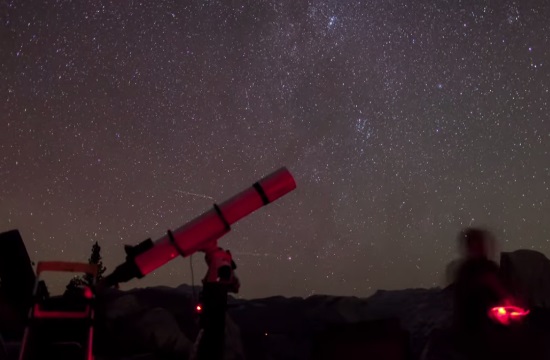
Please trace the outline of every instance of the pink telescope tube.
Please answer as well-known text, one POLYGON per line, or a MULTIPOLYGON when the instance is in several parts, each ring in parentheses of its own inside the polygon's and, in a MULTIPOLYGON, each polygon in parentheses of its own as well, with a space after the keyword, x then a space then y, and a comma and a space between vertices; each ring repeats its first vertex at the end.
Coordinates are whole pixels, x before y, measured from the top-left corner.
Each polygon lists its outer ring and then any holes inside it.
POLYGON ((203 250, 215 241, 230 231, 231 225, 258 209, 274 201, 290 192, 296 188, 296 183, 290 172, 283 167, 262 179, 249 188, 241 192, 219 205, 214 205, 214 208, 204 213, 191 221, 154 242, 151 248, 135 256, 134 262, 143 277, 178 256, 189 256, 195 252, 203 250))

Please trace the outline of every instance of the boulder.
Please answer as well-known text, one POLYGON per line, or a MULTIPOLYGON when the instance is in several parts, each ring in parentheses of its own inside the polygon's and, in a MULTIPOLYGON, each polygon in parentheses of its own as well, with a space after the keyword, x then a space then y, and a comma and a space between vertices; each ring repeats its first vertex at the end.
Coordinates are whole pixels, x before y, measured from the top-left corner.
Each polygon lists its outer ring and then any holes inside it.
POLYGON ((505 252, 501 253, 500 270, 502 275, 514 290, 516 294, 532 308, 550 308, 550 260, 540 252, 529 250, 519 250, 512 252, 505 252))
MULTIPOLYGON (((148 356, 158 356, 164 359, 172 358, 185 359, 189 358, 193 350, 197 327, 197 319, 192 307, 192 301, 187 294, 179 292, 175 289, 160 287, 156 288, 138 289, 126 292, 111 290, 103 295, 100 314, 101 322, 105 324, 104 332, 101 341, 105 353, 110 352, 116 344, 117 350, 115 355, 123 356, 152 353, 148 356)), ((225 360, 239 360, 244 359, 244 352, 239 328, 232 319, 228 316, 226 320, 226 345, 225 360)))

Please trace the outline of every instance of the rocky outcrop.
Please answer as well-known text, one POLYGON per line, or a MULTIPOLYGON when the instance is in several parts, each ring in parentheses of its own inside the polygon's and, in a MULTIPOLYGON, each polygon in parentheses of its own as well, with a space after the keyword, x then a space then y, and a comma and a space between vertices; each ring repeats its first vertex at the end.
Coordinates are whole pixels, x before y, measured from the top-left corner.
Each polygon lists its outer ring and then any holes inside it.
POLYGON ((529 250, 518 250, 513 252, 504 252, 501 254, 500 269, 503 276, 510 284, 517 294, 531 307, 546 308, 550 308, 550 260, 540 252, 529 250))
MULTIPOLYGON (((197 334, 197 316, 194 312, 192 297, 186 292, 166 287, 138 289, 125 292, 116 290, 110 290, 99 299, 98 323, 104 324, 102 328, 98 328, 98 340, 103 354, 120 357, 133 355, 146 354, 164 359, 188 359, 192 351, 197 334)), ((225 360, 237 360, 244 359, 244 352, 242 344, 240 330, 229 316, 226 320, 226 347, 225 360)))

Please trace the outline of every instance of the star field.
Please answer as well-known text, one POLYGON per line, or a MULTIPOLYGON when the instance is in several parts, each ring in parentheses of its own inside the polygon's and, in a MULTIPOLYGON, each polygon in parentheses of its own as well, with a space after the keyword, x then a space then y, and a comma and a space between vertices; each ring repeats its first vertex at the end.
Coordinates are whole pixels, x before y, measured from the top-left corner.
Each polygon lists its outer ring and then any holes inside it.
MULTIPOLYGON (((378 289, 438 286, 443 281, 445 265, 456 256, 455 235, 466 225, 484 225, 494 230, 503 250, 534 249, 550 256, 550 21, 550 3, 543 1, 379 1, 163 1, 5 1, 0 6, 0 231, 19 227, 33 261, 57 259, 87 261, 92 242, 99 241, 108 272, 124 260, 123 244, 135 244, 149 237, 156 239, 240 191, 283 165, 297 178, 298 190, 236 224, 220 245, 233 251, 244 296, 332 294, 366 296, 378 289)), ((174 286, 191 281, 189 260, 176 259, 146 278, 128 283, 126 287, 161 285, 174 286)), ((196 284, 205 271, 201 254, 193 258, 196 284)))

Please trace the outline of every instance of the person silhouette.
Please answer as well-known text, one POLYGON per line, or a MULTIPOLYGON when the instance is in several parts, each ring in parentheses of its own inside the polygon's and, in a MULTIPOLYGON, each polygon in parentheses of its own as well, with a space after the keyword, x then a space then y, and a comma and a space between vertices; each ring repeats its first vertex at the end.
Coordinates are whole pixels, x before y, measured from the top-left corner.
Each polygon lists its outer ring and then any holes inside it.
POLYGON ((489 231, 479 228, 467 228, 460 232, 457 239, 461 252, 460 259, 449 264, 447 270, 452 276, 452 284, 447 288, 454 297, 453 308, 454 312, 452 326, 434 331, 431 336, 421 356, 421 360, 459 359, 478 360, 495 359, 504 360, 537 359, 550 358, 539 355, 541 347, 538 339, 523 326, 504 326, 500 323, 493 321, 491 309, 517 304, 517 300, 508 289, 500 275, 499 265, 492 259, 496 244, 495 238, 489 231))
POLYGON ((459 233, 458 241, 463 253, 463 258, 457 269, 454 284, 454 301, 455 325, 459 331, 474 334, 484 329, 489 323, 488 311, 494 306, 500 305, 508 299, 509 295, 499 275, 499 266, 491 259, 495 244, 495 238, 489 231, 478 228, 468 228, 459 233))

